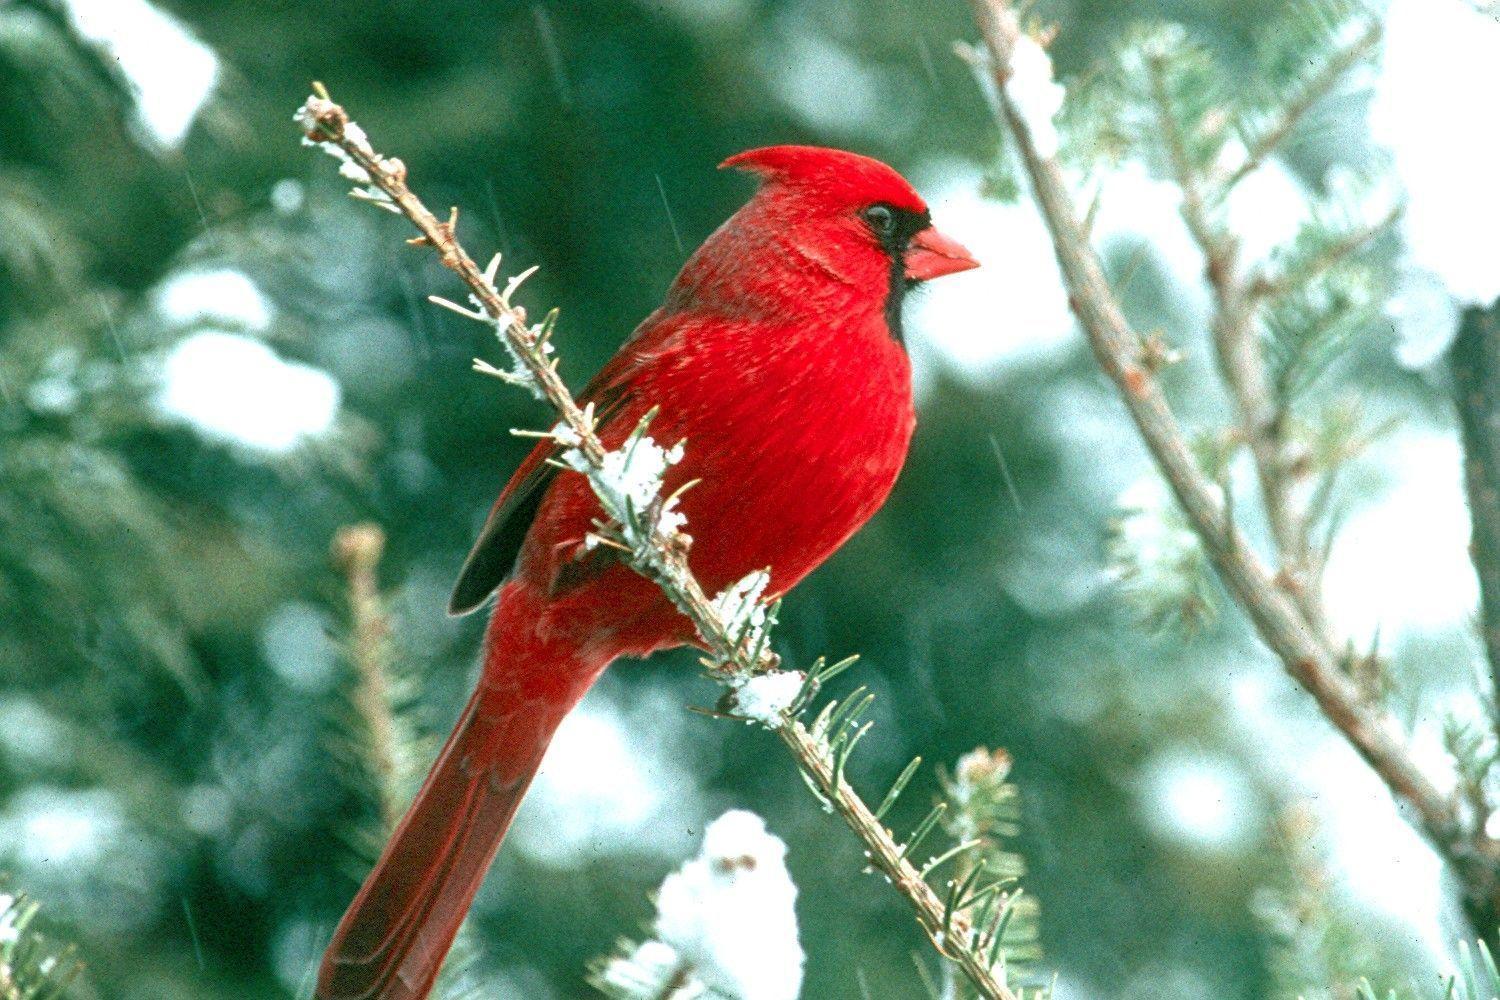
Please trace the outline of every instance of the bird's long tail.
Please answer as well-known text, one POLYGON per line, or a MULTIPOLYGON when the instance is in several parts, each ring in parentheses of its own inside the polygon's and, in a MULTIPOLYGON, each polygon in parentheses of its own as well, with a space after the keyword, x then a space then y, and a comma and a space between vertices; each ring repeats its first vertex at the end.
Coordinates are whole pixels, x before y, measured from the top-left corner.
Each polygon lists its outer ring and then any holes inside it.
POLYGON ((421 1000, 429 994, 444 959, 555 730, 599 671, 553 662, 547 672, 552 675, 538 687, 525 683, 481 684, 469 702, 417 796, 337 928, 319 970, 317 1000, 421 1000))

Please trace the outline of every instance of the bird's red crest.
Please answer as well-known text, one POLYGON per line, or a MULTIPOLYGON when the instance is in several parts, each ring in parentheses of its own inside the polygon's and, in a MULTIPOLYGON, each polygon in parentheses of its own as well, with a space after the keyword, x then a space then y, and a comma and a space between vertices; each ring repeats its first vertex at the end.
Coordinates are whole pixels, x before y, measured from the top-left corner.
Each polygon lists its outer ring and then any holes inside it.
POLYGON ((734 168, 756 173, 770 183, 778 183, 852 205, 864 205, 878 202, 913 211, 924 211, 927 207, 915 190, 900 174, 886 164, 867 156, 829 148, 793 145, 779 145, 744 151, 723 161, 720 168, 734 168))

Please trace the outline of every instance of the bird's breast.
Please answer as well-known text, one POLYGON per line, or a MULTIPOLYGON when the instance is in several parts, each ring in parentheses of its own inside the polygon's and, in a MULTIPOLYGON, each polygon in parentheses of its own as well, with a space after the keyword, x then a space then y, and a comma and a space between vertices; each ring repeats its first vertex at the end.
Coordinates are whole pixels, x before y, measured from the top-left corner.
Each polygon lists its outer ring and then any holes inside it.
POLYGON ((822 562, 883 505, 904 463, 914 423, 909 361, 876 316, 864 328, 850 329, 815 323, 769 341, 729 343, 682 372, 675 385, 662 387, 658 440, 686 439, 685 457, 671 479, 700 481, 681 500, 693 543, 692 568, 711 592, 755 569, 770 567, 775 592, 786 590, 822 562))
MULTIPOLYGON (((883 505, 904 463, 914 424, 909 362, 875 309, 859 324, 845 317, 782 328, 724 323, 685 324, 671 351, 654 354, 634 372, 627 400, 600 432, 607 447, 618 447, 643 414, 656 407, 649 434, 663 446, 684 442, 684 457, 665 476, 665 494, 695 482, 681 497, 693 571, 708 593, 714 594, 754 570, 771 569, 773 595, 784 592, 823 562, 883 505)), ((638 655, 691 640, 692 628, 655 586, 612 557, 609 550, 588 547, 586 537, 602 513, 584 477, 563 475, 554 482, 539 508, 518 562, 518 574, 549 595, 546 611, 533 623, 538 635, 589 646, 606 660, 622 654, 638 655)))

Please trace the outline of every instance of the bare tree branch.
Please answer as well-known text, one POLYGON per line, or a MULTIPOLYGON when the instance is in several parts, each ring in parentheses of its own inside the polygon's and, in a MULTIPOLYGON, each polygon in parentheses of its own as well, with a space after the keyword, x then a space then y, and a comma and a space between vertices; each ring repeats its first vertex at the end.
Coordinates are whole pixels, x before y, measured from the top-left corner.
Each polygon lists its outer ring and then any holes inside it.
POLYGON ((1265 644, 1281 659, 1287 671, 1312 695, 1322 712, 1384 781, 1396 799, 1414 812, 1417 824, 1455 868, 1464 884, 1467 907, 1477 919, 1493 913, 1497 849, 1453 798, 1441 791, 1417 764, 1403 737, 1385 714, 1364 699, 1313 623, 1255 554, 1215 488, 1192 457, 1184 435, 1155 378, 1154 367, 1144 361, 1142 339, 1129 327, 1077 216, 1056 158, 1039 155, 1024 113, 1007 92, 1013 57, 1023 34, 1017 14, 1009 0, 970 0, 988 55, 984 69, 994 78, 1002 123, 1013 134, 1036 201, 1048 225, 1073 308, 1101 366, 1117 388, 1143 440, 1231 592, 1245 610, 1265 644))

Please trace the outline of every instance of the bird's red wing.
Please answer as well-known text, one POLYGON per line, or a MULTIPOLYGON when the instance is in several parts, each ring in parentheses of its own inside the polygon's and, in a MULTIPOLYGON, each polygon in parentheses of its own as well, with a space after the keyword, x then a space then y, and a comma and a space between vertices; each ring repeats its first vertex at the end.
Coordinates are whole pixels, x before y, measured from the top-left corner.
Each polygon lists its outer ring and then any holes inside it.
MULTIPOLYGON (((463 565, 450 598, 449 614, 464 615, 478 608, 509 576, 542 500, 559 469, 547 460, 556 456, 561 450, 555 442, 543 439, 524 460, 503 489, 463 565)), ((671 349, 678 342, 681 326, 659 313, 649 317, 589 383, 579 397, 580 404, 593 403, 596 423, 601 429, 627 405, 636 373, 671 349)))

